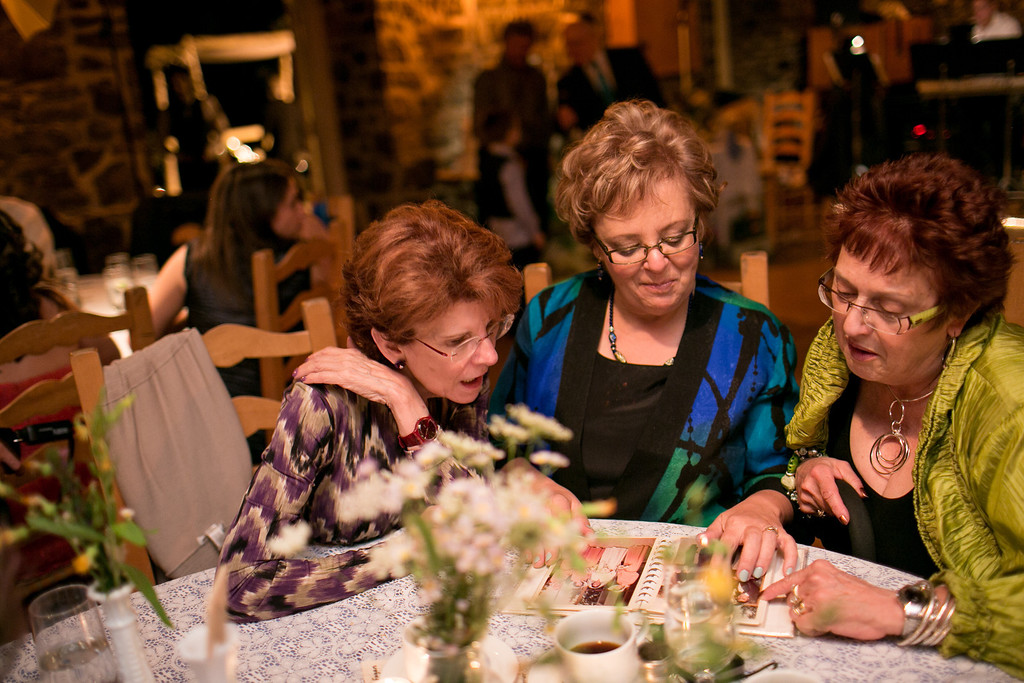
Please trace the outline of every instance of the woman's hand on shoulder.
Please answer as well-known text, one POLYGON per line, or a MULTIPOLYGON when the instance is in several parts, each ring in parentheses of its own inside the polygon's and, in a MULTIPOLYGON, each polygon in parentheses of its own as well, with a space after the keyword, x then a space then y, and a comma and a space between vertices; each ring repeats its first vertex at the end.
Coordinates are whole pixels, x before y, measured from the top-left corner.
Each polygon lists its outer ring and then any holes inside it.
POLYGON ((354 347, 346 348, 328 347, 312 353, 295 371, 294 377, 308 384, 334 384, 353 392, 371 401, 387 405, 392 410, 402 434, 411 432, 417 420, 428 414, 425 402, 417 392, 410 379, 396 370, 370 358, 354 347))
POLYGON ((796 477, 797 502, 801 511, 808 514, 816 514, 820 511, 838 518, 844 524, 849 524, 849 512, 843 502, 836 483, 839 479, 850 484, 862 498, 866 495, 862 481, 848 462, 828 457, 818 457, 806 460, 797 468, 796 477))
POLYGON ((798 555, 795 541, 782 525, 790 518, 786 511, 792 508, 787 498, 779 492, 766 490, 756 492, 736 505, 720 514, 708 527, 705 535, 710 539, 719 539, 731 549, 741 548, 735 567, 739 580, 746 581, 751 577, 760 579, 770 566, 777 549, 781 549, 783 556, 783 567, 785 572, 791 572, 796 568, 798 555))
POLYGON ((815 636, 830 632, 840 636, 861 640, 876 640, 892 635, 901 635, 904 621, 904 614, 896 593, 873 585, 840 570, 826 560, 817 560, 806 567, 764 588, 761 594, 762 599, 769 600, 788 595, 791 617, 798 630, 805 635, 815 636))

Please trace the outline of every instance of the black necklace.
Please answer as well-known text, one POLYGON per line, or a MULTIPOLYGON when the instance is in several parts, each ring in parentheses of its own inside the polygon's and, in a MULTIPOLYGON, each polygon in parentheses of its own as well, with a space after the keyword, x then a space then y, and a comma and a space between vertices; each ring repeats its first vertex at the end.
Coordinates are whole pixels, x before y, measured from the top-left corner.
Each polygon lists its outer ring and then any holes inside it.
MULTIPOLYGON (((613 319, 614 297, 614 288, 610 291, 609 300, 608 331, 608 338, 612 354, 615 360, 623 364, 628 363, 626 359, 617 349, 616 343, 617 339, 614 328, 613 319)), ((674 355, 662 364, 665 366, 671 366, 674 362, 674 355)))

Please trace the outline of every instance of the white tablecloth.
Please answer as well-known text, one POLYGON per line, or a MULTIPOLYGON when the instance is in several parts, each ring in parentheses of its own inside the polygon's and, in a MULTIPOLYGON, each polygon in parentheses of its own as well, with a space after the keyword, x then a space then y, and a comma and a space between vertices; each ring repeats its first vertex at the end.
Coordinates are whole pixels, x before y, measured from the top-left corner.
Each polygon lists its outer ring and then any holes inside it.
MULTIPOLYGON (((242 681, 362 681, 361 661, 384 660, 399 650, 403 628, 418 612, 411 578, 395 580, 349 599, 309 611, 264 622, 240 625, 238 679, 242 681)), ((858 642, 832 637, 809 638, 798 635, 793 638, 753 638, 761 652, 747 662, 747 670, 774 659, 782 667, 811 672, 826 681, 1009 681, 1016 680, 992 666, 963 657, 945 659, 932 648, 899 648, 894 641, 858 642)), ((157 591, 177 630, 166 629, 138 591, 133 595, 148 660, 158 681, 191 681, 187 666, 177 655, 174 645, 190 629, 202 622, 206 596, 214 578, 212 569, 159 585, 157 591)), ((509 645, 521 660, 534 659, 552 647, 539 617, 499 615, 492 619, 491 633, 509 645)), ((880 565, 811 547, 808 562, 824 557, 844 570, 880 586, 895 589, 912 581, 912 576, 880 565)), ((0 648, 0 661, 11 662, 6 681, 37 680, 37 669, 31 636, 0 648)), ((657 536, 695 535, 699 529, 671 524, 594 520, 595 529, 618 535, 657 536)))

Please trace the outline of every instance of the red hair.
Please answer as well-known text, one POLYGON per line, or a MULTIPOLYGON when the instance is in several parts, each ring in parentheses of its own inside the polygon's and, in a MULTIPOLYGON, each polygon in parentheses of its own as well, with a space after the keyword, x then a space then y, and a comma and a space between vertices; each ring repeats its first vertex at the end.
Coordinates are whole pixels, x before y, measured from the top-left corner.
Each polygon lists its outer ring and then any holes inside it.
POLYGON ((522 291, 522 276, 511 263, 509 250, 500 237, 478 225, 461 213, 433 200, 419 205, 407 204, 393 209, 358 236, 352 259, 343 267, 344 283, 342 289, 343 315, 355 345, 370 357, 383 360, 370 334, 374 327, 397 344, 412 342, 417 326, 442 314, 455 303, 466 301, 483 303, 496 319, 518 310, 522 291))
POLYGON ((1008 250, 1008 238, 1001 221, 1006 195, 979 173, 960 161, 938 154, 914 154, 895 161, 883 162, 849 182, 838 194, 836 203, 823 226, 828 257, 835 264, 842 249, 887 273, 910 267, 922 268, 929 272, 946 319, 965 317, 974 312, 981 314, 1000 309, 1005 296, 1012 258, 1008 250))

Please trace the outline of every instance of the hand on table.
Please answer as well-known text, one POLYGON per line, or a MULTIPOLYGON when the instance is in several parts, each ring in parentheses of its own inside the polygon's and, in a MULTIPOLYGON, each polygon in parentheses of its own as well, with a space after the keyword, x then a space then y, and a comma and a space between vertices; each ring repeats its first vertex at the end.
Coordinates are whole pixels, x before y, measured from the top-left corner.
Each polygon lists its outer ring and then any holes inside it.
POLYGON ((762 599, 769 600, 788 595, 791 619, 800 632, 814 637, 828 632, 859 640, 876 640, 891 635, 900 635, 903 627, 904 613, 895 592, 877 587, 838 569, 826 560, 817 560, 808 566, 764 588, 761 594, 762 599))
POLYGON ((865 497, 864 485, 848 462, 828 457, 819 457, 806 460, 796 469, 796 481, 797 501, 801 512, 823 516, 830 514, 836 517, 844 524, 849 524, 849 512, 843 502, 835 481, 842 480, 850 484, 861 497, 865 497))
POLYGON ((752 576, 757 579, 761 578, 770 565, 777 548, 781 548, 783 555, 783 567, 786 574, 795 570, 798 558, 796 544, 793 538, 784 530, 783 525, 788 518, 786 511, 792 509, 788 499, 778 491, 757 491, 733 507, 720 514, 709 526, 705 534, 710 539, 719 539, 731 549, 742 548, 734 569, 740 581, 745 582, 752 576))
POLYGON ((371 401, 387 405, 392 410, 401 434, 410 433, 418 420, 428 414, 426 404, 413 385, 410 379, 397 370, 369 358, 350 343, 349 348, 328 347, 312 353, 295 371, 294 377, 308 384, 333 384, 349 390, 371 401))
MULTIPOLYGON (((575 521, 583 535, 588 537, 594 534, 589 520, 584 513, 582 504, 574 494, 536 469, 524 458, 515 458, 506 465, 504 469, 515 472, 525 472, 533 478, 535 490, 546 495, 548 511, 554 516, 563 516, 568 515, 575 521)), ((533 566, 538 568, 553 561, 558 553, 558 548, 543 548, 538 552, 533 566)))

